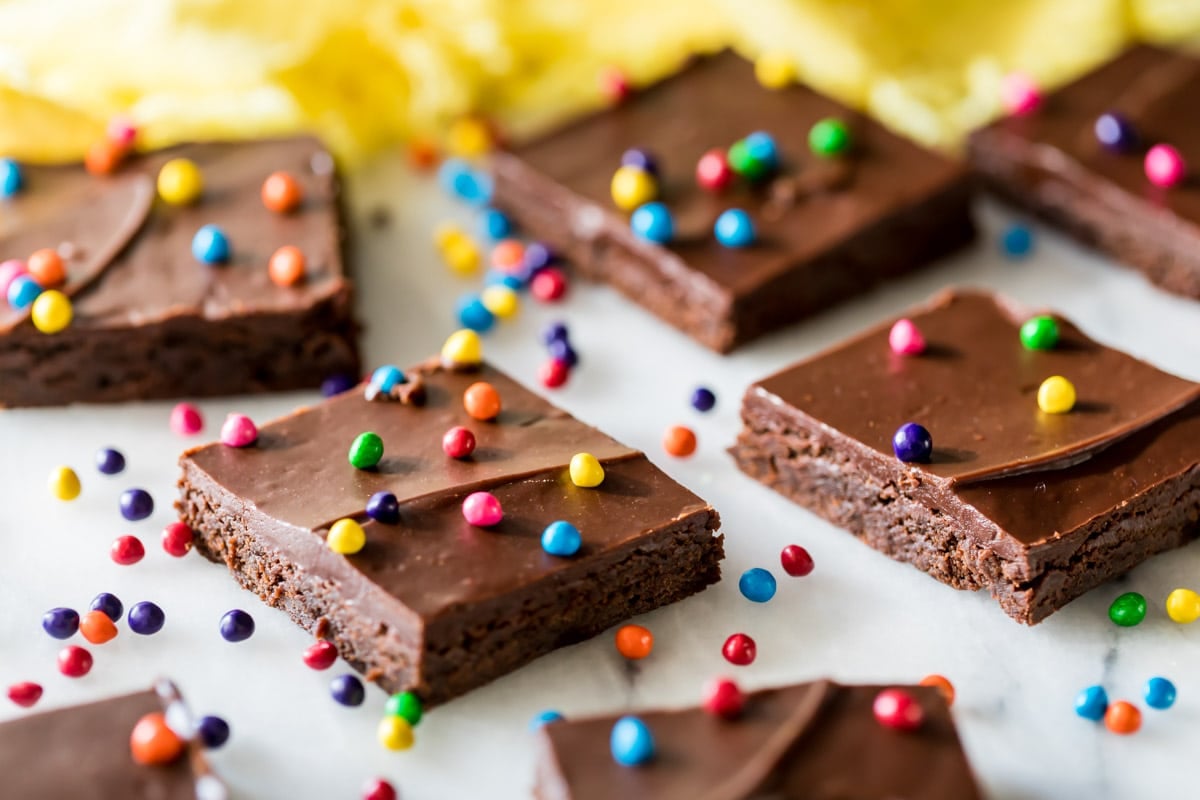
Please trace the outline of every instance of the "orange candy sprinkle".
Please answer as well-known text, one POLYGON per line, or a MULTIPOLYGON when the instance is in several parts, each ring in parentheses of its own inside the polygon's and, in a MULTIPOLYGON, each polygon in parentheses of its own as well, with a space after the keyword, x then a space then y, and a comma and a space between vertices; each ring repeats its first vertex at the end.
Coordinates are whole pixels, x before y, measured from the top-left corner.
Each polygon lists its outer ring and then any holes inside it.
POLYGON ((1114 733, 1125 735, 1134 733, 1140 729, 1142 718, 1140 710, 1135 706, 1125 701, 1118 701, 1109 705, 1104 717, 1105 726, 1114 733))
POLYGON ((294 286, 302 280, 305 274, 306 262, 303 252, 295 246, 288 245, 278 248, 268 261, 268 272, 272 281, 279 286, 284 287, 294 286))
POLYGON ((691 455, 695 452, 697 444, 696 436, 692 430, 683 426, 670 426, 665 433, 663 440, 663 446, 668 454, 678 457, 686 457, 691 455))
POLYGON ((83 637, 89 642, 96 645, 104 644, 117 636, 118 631, 114 623, 103 611, 93 610, 83 616, 79 625, 79 630, 83 637))
POLYGON ((948 707, 953 704, 956 694, 953 684, 945 677, 939 674, 931 674, 921 679, 920 685, 937 688, 945 700, 948 707))
POLYGON ((303 200, 303 191, 299 183, 291 174, 281 171, 277 171, 268 176, 262 186, 261 195, 263 203, 268 209, 281 214, 288 213, 299 207, 303 200))
POLYGON ((484 382, 476 382, 467 388, 463 396, 464 407, 469 415, 476 420, 484 421, 491 420, 499 415, 501 408, 501 401, 498 392, 491 384, 484 382))
POLYGON ((615 636, 616 649, 626 658, 632 660, 639 660, 645 658, 652 652, 654 641, 653 634, 647 628, 633 624, 627 624, 618 629, 615 636))
POLYGON ((144 765, 164 765, 175 761, 185 750, 185 742, 167 726, 164 714, 160 712, 152 712, 142 717, 135 725, 130 737, 130 747, 133 758, 138 763, 144 765))
POLYGON ((98 176, 111 174, 115 172, 128 152, 127 148, 118 143, 108 139, 103 139, 94 143, 88 148, 84 161, 85 168, 90 174, 98 176))
POLYGON ((65 281, 66 275, 65 266, 62 259, 54 249, 44 248, 34 252, 27 260, 27 271, 37 282, 44 289, 60 285, 65 281))
POLYGON ((429 170, 438 163, 439 156, 436 144, 429 139, 415 139, 409 143, 407 154, 410 165, 419 170, 429 170))
POLYGON ((524 260, 524 247, 521 242, 511 239, 504 239, 495 245, 491 253, 491 260, 494 267, 499 270, 506 273, 513 273, 520 269, 524 260))

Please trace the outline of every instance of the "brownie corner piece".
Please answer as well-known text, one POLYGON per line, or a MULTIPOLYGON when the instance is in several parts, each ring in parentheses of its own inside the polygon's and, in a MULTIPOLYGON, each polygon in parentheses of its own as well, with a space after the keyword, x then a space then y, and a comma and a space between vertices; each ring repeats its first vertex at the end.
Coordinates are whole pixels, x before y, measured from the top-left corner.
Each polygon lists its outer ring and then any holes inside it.
POLYGON ((65 280, 56 288, 69 298, 73 315, 66 327, 48 334, 36 325, 29 308, 0 304, 0 408, 241 394, 315 387, 332 375, 358 376, 360 368, 351 286, 344 261, 345 233, 341 217, 340 186, 332 157, 316 139, 304 136, 271 140, 195 143, 128 157, 114 174, 95 177, 80 166, 22 166, 23 188, 4 202, 15 223, 0 231, 0 250, 4 258, 25 258, 39 249, 54 248, 64 263, 65 280), (171 205, 158 196, 156 181, 162 166, 177 158, 195 163, 204 184, 199 197, 189 205, 171 205), (261 196, 264 180, 274 172, 288 172, 303 196, 297 207, 284 214, 267 208, 261 196), (304 256, 304 276, 292 285, 277 285, 267 273, 271 256, 282 246, 296 246, 304 256), (228 245, 227 258, 203 264, 193 252, 193 238, 206 225, 217 226, 228 245))
POLYGON ((635 766, 617 762, 610 744, 617 715, 545 723, 538 731, 538 752, 534 796, 540 800, 643 800, 655 798, 711 797, 726 800, 750 800, 754 798, 851 797, 866 800, 977 800, 982 796, 963 750, 947 703, 936 688, 923 686, 884 686, 842 685, 825 680, 745 693, 742 711, 735 719, 720 718, 701 708, 640 712, 636 714, 652 742, 651 757, 635 766), (874 715, 873 704, 883 690, 896 693, 919 709, 914 729, 902 730, 887 726, 874 715))
POLYGON ((966 245, 975 236, 969 208, 973 185, 965 165, 893 134, 878 123, 800 84, 772 92, 756 83, 752 65, 729 51, 693 61, 677 74, 639 92, 620 105, 596 113, 494 157, 495 203, 513 216, 523 229, 567 257, 584 277, 605 282, 705 346, 722 353, 858 294, 877 284, 919 268, 966 245), (665 206, 673 231, 667 241, 650 240, 631 231, 631 215, 615 206, 610 184, 627 151, 651 158, 658 200, 665 206), (752 135, 773 137, 776 154, 760 176, 734 178, 722 192, 701 189, 695 176, 699 159, 714 148, 722 152, 752 135), (748 213, 756 233, 748 246, 729 248, 716 239, 713 226, 722 213, 735 207, 748 213), (805 143, 811 128, 822 121, 843 123, 851 141, 843 150, 817 155, 805 143))
POLYGON ((1200 101, 1200 59, 1194 54, 1139 44, 1063 87, 1048 93, 1036 109, 1026 114, 1003 118, 974 132, 968 139, 969 161, 985 185, 1007 201, 1027 209, 1144 274, 1152 283, 1179 295, 1200 299, 1200 183, 1189 176, 1171 187, 1157 186, 1147 178, 1143 162, 1149 148, 1158 144, 1172 145, 1189 165, 1200 161, 1200 141, 1191 109, 1200 101))
POLYGON ((182 458, 180 516, 198 533, 197 549, 208 558, 226 563, 240 583, 320 637, 333 641, 347 660, 388 691, 414 690, 430 705, 447 701, 561 646, 589 638, 630 617, 689 596, 719 580, 723 548, 718 512, 632 450, 565 414, 491 367, 465 373, 427 364, 406 371, 407 385, 420 387, 423 401, 368 399, 362 387, 263 426, 256 444, 243 450, 215 444, 189 450, 182 458), (463 407, 463 391, 479 380, 493 385, 504 407, 495 421, 470 419, 463 407), (347 463, 346 448, 363 431, 377 432, 384 444, 384 458, 373 468, 359 470, 347 463), (542 548, 542 531, 559 519, 578 529, 582 546, 571 556, 552 555, 542 548), (323 540, 333 524, 343 518, 360 522, 366 539, 360 552, 334 553, 323 540), (487 491, 502 508, 503 520, 487 529, 470 524, 462 511, 465 497, 487 491), (591 453, 604 468, 603 483, 593 488, 576 485, 568 476, 568 465, 576 453, 591 453), (478 442, 471 457, 454 460, 441 451, 442 434, 456 425, 471 428, 478 442), (370 498, 390 492, 391 511, 380 514, 370 498))
POLYGON ((750 386, 742 403, 743 428, 731 452, 742 471, 855 535, 872 547, 959 589, 988 589, 1008 615, 1027 624, 1039 622, 1071 600, 1162 551, 1184 545, 1200 533, 1200 386, 1093 341, 1063 317, 1052 316, 1059 338, 1054 348, 1030 350, 1022 343, 1018 328, 1027 316, 989 294, 947 293, 907 315, 928 342, 924 354, 904 357, 889 350, 889 322, 750 386), (923 424, 933 440, 932 458, 926 463, 904 463, 893 451, 892 436, 903 424, 923 424), (1043 379, 1061 375, 1073 382, 1078 400, 1067 414, 1041 412, 1035 396, 1043 379))

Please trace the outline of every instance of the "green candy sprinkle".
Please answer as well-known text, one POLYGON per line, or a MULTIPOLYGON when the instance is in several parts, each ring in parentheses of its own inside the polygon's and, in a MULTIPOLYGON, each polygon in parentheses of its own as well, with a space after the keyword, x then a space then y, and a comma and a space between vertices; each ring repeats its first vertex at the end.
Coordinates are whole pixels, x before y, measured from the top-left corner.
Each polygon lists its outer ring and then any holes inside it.
POLYGON ((384 448, 382 440, 375 432, 365 432, 356 437, 349 450, 348 458, 351 465, 358 469, 369 469, 376 466, 383 456, 384 448))
POLYGON ((1147 604, 1144 596, 1135 592, 1128 592, 1117 597, 1109 607, 1109 616, 1113 623, 1125 627, 1134 627, 1144 620, 1147 610, 1147 604))
POLYGON ((754 181, 764 177, 770 169, 770 165, 754 157, 746 144, 745 140, 738 140, 727 150, 727 161, 731 169, 737 174, 749 180, 754 181))
POLYGON ((421 720, 423 712, 423 706, 421 701, 411 690, 391 695, 386 702, 385 713, 389 716, 401 717, 411 725, 415 727, 421 720))
POLYGON ((1020 339, 1025 348, 1032 350, 1049 350, 1055 347, 1059 338, 1059 328, 1055 319, 1049 316, 1035 316, 1023 323, 1020 329, 1020 339))
POLYGON ((851 143, 850 131, 843 121, 832 118, 827 118, 819 121, 809 130, 809 146, 813 153, 819 156, 829 158, 838 156, 849 150, 851 143))

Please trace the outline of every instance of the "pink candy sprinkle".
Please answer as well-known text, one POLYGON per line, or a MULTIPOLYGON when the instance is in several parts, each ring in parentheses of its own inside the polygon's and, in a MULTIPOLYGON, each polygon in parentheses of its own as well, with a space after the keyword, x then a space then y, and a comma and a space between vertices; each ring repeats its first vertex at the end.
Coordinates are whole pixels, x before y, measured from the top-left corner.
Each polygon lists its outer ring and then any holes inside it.
POLYGON ((1182 181, 1186 173, 1186 165, 1179 151, 1170 145, 1159 144, 1150 148, 1144 159, 1144 168, 1147 178, 1154 184, 1161 187, 1173 187, 1182 181))
POLYGON ((124 148, 130 148, 134 145, 137 135, 137 129, 130 118, 118 115, 109 121, 106 131, 107 138, 113 143, 124 148))
POLYGON ((0 297, 6 296, 9 285, 14 279, 21 275, 28 274, 28 270, 25 262, 17 259, 9 259, 0 263, 0 297))
POLYGON ((499 524, 503 517, 503 512, 500 502, 491 494, 487 492, 476 492, 467 496, 463 502, 462 511, 464 518, 472 525, 480 527, 491 527, 499 524))
POLYGON ((901 355, 918 355, 925 351, 926 343, 924 338, 917 326, 910 319, 901 319, 894 324, 890 331, 888 339, 891 350, 895 353, 901 355))
POLYGON ((239 414, 228 414, 220 433, 220 442, 228 446, 241 448, 249 446, 255 443, 258 437, 257 427, 249 417, 239 414))
POLYGON ((171 411, 169 424, 173 432, 181 436, 190 436, 198 434, 203 429, 203 418, 200 411, 194 406, 188 403, 179 403, 171 411))
POLYGON ((1001 89, 1001 100, 1007 113, 1015 115, 1026 115, 1036 110, 1041 105, 1041 94, 1035 82, 1028 76, 1022 73, 1012 73, 1002 78, 1001 89))

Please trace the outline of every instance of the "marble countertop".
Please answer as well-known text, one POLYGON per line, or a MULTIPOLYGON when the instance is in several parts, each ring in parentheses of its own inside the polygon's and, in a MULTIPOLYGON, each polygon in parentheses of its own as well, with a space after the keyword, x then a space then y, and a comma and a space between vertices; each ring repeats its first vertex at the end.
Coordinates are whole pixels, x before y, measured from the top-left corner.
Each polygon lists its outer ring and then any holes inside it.
MULTIPOLYGON (((657 637, 652 657, 630 666, 616 653, 610 634, 560 651, 428 715, 410 752, 388 753, 374 739, 386 695, 373 688, 360 708, 343 708, 329 698, 327 682, 346 665, 316 674, 299 660, 311 636, 234 584, 227 571, 192 554, 178 562, 158 548, 159 531, 172 517, 177 454, 185 444, 167 428, 170 403, 0 412, 0 609, 0 685, 30 679, 45 685, 42 710, 143 687, 160 674, 173 676, 197 711, 224 715, 234 736, 212 759, 238 798, 356 797, 365 778, 387 776, 407 800, 528 797, 534 769, 528 718, 549 707, 570 715, 696 703, 706 678, 730 672, 747 688, 829 676, 842 681, 915 681, 931 671, 948 675, 959 691, 954 711, 966 749, 989 796, 998 799, 1183 797, 1197 785, 1188 755, 1200 716, 1200 625, 1180 626, 1166 618, 1162 601, 1177 586, 1200 589, 1200 546, 1160 555, 1118 582, 1099 588, 1033 629, 1012 622, 987 595, 958 592, 879 554, 737 472, 724 450, 737 434, 739 398, 747 383, 954 284, 994 288, 1028 304, 1059 308, 1095 337, 1193 379, 1200 379, 1200 304, 1161 293, 1138 277, 1038 226, 1035 255, 1018 263, 1001 257, 995 239, 1014 213, 984 204, 982 238, 970 252, 724 357, 710 353, 604 287, 575 285, 564 305, 527 307, 486 339, 486 357, 533 386, 544 353, 536 334, 551 318, 567 319, 582 364, 553 399, 572 413, 638 448, 720 510, 726 539, 725 581, 699 596, 639 618, 657 637), (153 638, 122 634, 95 651, 96 665, 88 677, 69 681, 53 667, 60 644, 39 631, 40 615, 53 606, 83 607, 100 591, 115 592, 126 604, 151 599, 166 611, 166 628, 153 638), (1159 674, 1177 683, 1180 701, 1168 712, 1145 709, 1143 730, 1120 738, 1072 713, 1075 692, 1096 682, 1140 705, 1144 681, 1159 674), (740 597, 735 578, 752 565, 769 567, 781 577, 776 599, 760 607, 740 597), (1108 602, 1130 589, 1147 595, 1151 612, 1138 628, 1117 628, 1106 616, 1108 602), (129 524, 116 512, 119 492, 134 485, 150 489, 158 504, 150 520, 129 524), (58 464, 74 465, 84 482, 83 496, 71 504, 53 501, 46 490, 47 475, 58 464), (259 625, 253 639, 233 646, 220 639, 217 621, 231 607, 249 610, 259 625), (665 427, 690 424, 699 436, 699 452, 687 461, 667 457, 658 443, 665 427), (752 666, 734 669, 719 654, 724 637, 741 630, 756 638, 760 655, 752 666), (107 558, 112 539, 128 532, 144 538, 149 555, 135 567, 118 567, 107 558), (790 542, 809 548, 817 569, 804 580, 782 576, 777 555, 790 542), (126 472, 109 478, 94 471, 93 453, 102 446, 119 447, 129 460, 126 472), (700 383, 715 389, 719 404, 706 416, 691 409, 687 398, 700 383)), ((411 363, 436 350, 453 327, 453 299, 478 284, 457 279, 439 265, 430 237, 435 221, 468 213, 443 199, 430 180, 412 177, 396 158, 349 182, 367 363, 411 363)), ((316 392, 201 402, 212 438, 227 411, 240 411, 262 421, 317 399, 316 392)), ((0 719, 25 713, 3 701, 0 719)))

